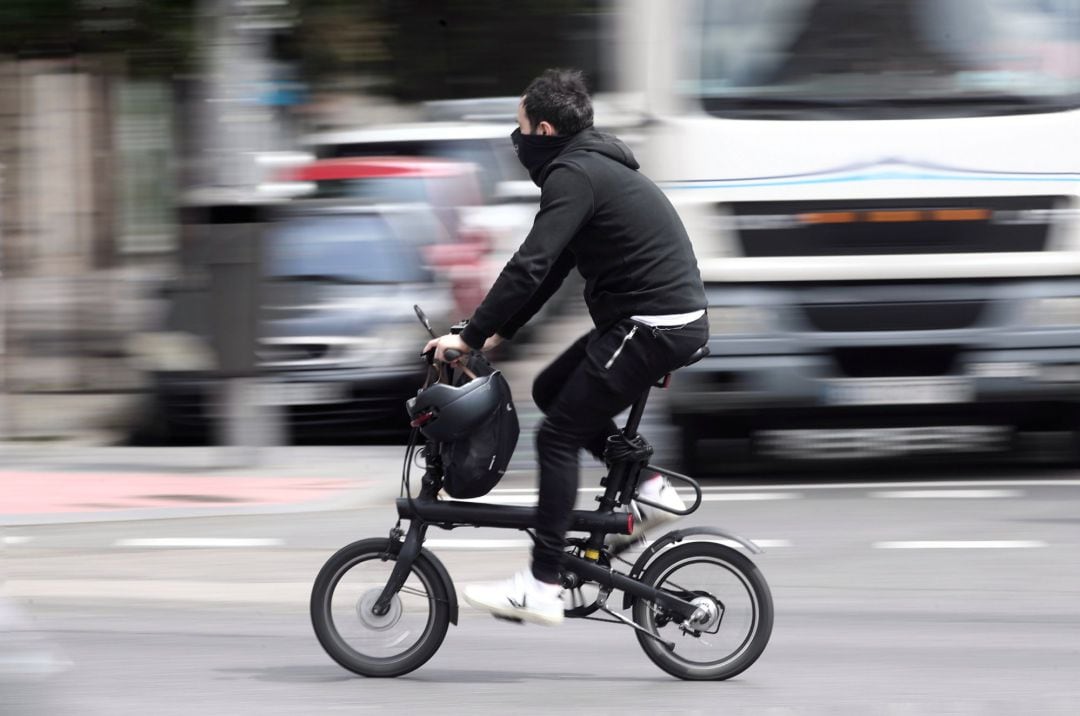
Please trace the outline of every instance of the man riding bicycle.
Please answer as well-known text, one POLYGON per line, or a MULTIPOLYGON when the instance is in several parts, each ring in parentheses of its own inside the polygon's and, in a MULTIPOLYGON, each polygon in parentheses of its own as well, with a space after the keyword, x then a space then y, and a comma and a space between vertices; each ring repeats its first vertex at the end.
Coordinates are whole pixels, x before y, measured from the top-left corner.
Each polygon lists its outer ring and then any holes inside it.
MULTIPOLYGON (((565 535, 578 490, 578 453, 584 447, 601 460, 607 437, 618 432, 613 419, 661 377, 682 365, 708 338, 705 292, 689 238, 671 203, 654 183, 638 172, 639 164, 623 141, 594 129, 592 103, 580 71, 548 70, 529 84, 517 109, 518 128, 510 135, 519 159, 541 190, 540 208, 529 235, 505 267, 461 335, 445 335, 428 343, 424 351, 434 348, 440 361, 446 350, 488 350, 514 335, 556 291, 575 265, 586 281, 584 295, 595 328, 572 344, 535 379, 532 397, 545 416, 537 435, 539 478, 538 524, 531 568, 503 582, 468 586, 464 594, 467 603, 501 616, 545 624, 560 624, 564 616, 559 582, 565 535)), ((683 505, 673 489, 658 475, 642 480, 638 494, 677 509, 683 505)), ((652 527, 674 516, 642 506, 643 527, 652 527)))

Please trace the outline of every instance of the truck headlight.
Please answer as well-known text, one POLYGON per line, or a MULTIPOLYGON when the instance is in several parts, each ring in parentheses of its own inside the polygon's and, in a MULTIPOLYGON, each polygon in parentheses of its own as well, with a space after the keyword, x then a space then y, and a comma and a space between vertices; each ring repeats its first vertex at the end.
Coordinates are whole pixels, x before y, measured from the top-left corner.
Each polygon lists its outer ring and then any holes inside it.
POLYGON ((1080 327, 1080 297, 1058 297, 1038 299, 1030 303, 1028 314, 1028 324, 1033 327, 1049 327, 1054 326, 1063 327, 1067 326, 1080 327))
POLYGON ((714 336, 720 335, 743 334, 759 334, 768 332, 770 320, 769 313, 765 310, 757 307, 735 306, 710 306, 708 310, 710 334, 714 336))

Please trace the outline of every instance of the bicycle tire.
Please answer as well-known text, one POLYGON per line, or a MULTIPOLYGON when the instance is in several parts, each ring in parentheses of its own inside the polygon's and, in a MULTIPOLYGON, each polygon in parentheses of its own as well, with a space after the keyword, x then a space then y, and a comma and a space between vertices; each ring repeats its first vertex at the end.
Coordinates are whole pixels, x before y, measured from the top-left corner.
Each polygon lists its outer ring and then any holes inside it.
POLYGON ((330 657, 345 669, 367 677, 395 677, 411 672, 425 663, 435 654, 445 637, 450 620, 449 595, 454 586, 447 584, 425 551, 421 551, 411 566, 411 572, 416 575, 426 587, 430 613, 425 630, 418 641, 407 650, 393 657, 376 657, 363 654, 346 643, 334 622, 332 611, 334 591, 341 579, 352 567, 372 559, 381 559, 386 554, 389 544, 388 538, 370 538, 349 544, 331 556, 321 569, 313 585, 310 606, 312 624, 319 642, 330 657))
MULTIPOLYGON (((771 635, 774 613, 771 592, 761 572, 753 562, 735 549, 719 544, 707 542, 685 542, 660 554, 646 569, 641 579, 643 583, 656 587, 658 582, 680 565, 708 562, 724 566, 737 576, 753 599, 755 610, 752 635, 745 639, 741 648, 730 658, 717 663, 697 664, 684 659, 657 640, 641 633, 636 634, 640 645, 650 659, 665 672, 684 680, 724 680, 734 677, 748 668, 762 655, 771 635)), ((654 634, 658 633, 654 620, 653 603, 638 598, 633 605, 633 618, 636 624, 654 634)))

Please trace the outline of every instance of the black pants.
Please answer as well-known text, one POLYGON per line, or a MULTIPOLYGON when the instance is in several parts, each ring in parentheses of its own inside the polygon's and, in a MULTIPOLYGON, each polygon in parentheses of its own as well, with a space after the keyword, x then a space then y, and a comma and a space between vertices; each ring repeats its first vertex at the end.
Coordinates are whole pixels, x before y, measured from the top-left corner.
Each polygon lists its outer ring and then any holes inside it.
POLYGON ((617 431, 613 418, 637 400, 645 390, 667 373, 681 366, 708 338, 708 324, 705 316, 682 327, 656 329, 626 319, 601 332, 594 330, 581 337, 539 374, 533 385, 533 400, 545 415, 537 435, 537 448, 540 476, 537 542, 533 550, 532 572, 538 580, 557 583, 570 514, 575 504, 579 481, 579 452, 582 447, 600 459, 607 437, 617 431))

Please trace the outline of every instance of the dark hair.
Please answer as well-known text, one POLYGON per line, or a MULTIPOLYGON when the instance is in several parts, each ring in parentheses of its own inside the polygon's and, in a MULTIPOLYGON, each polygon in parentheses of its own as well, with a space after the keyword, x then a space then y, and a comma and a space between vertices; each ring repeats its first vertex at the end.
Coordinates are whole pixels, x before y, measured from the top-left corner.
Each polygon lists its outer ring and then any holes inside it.
POLYGON ((580 70, 558 69, 548 69, 528 85, 523 96, 525 114, 534 128, 541 121, 548 121, 559 134, 574 134, 593 125, 593 107, 585 82, 584 74, 580 70))

